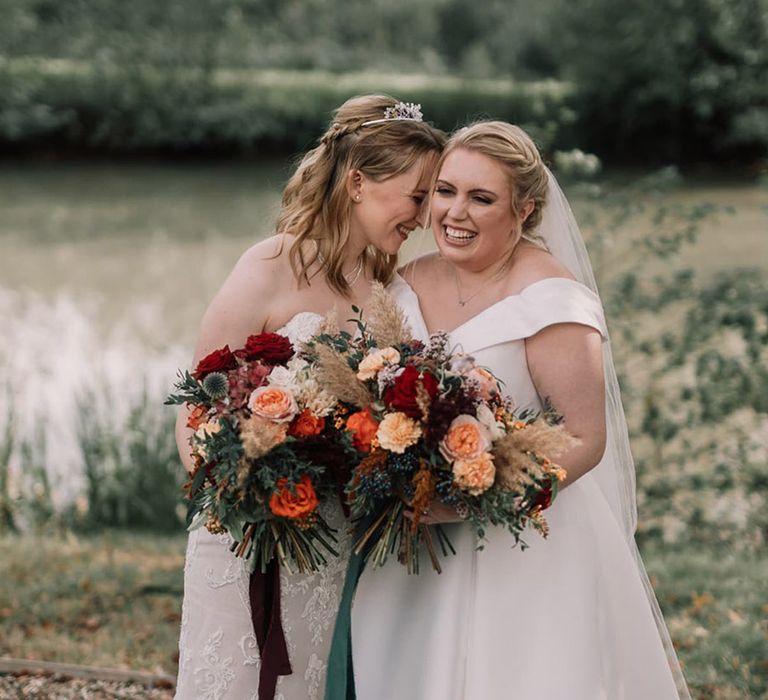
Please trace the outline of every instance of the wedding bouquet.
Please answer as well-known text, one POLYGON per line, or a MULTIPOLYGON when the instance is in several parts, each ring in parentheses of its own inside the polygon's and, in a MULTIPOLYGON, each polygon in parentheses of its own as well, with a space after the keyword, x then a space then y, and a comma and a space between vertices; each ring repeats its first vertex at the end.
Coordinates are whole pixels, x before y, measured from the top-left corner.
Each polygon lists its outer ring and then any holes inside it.
POLYGON ((180 372, 175 393, 167 398, 166 404, 188 404, 191 408, 187 425, 194 430, 189 442, 195 465, 187 490, 189 499, 187 521, 190 531, 204 524, 213 534, 228 532, 234 540, 233 551, 248 561, 251 572, 258 568, 263 572, 274 557, 291 572, 294 566, 301 572, 315 571, 326 562, 326 554, 336 555, 334 533, 317 510, 322 496, 335 494, 328 465, 328 435, 334 422, 328 419, 336 408, 337 400, 317 384, 312 366, 296 352, 287 338, 273 332, 249 336, 244 347, 233 351, 227 345, 202 359, 193 372, 180 372))
POLYGON ((424 542, 434 568, 440 570, 435 540, 445 556, 452 547, 441 526, 430 527, 419 522, 435 500, 452 507, 473 526, 482 540, 488 525, 503 526, 523 548, 522 532, 530 525, 545 537, 549 531, 542 512, 556 496, 558 483, 565 478, 565 471, 550 460, 574 442, 551 411, 539 416, 532 412, 516 413, 511 400, 503 396, 498 380, 469 356, 451 350, 447 334, 435 333, 425 345, 411 337, 402 313, 382 287, 375 288, 365 322, 356 307, 358 335, 332 329, 332 323, 310 341, 319 383, 338 398, 349 413, 335 419, 354 464, 347 491, 351 514, 359 523, 355 551, 373 566, 383 565, 389 554, 397 550, 399 560, 411 571, 418 572, 419 544, 424 542))

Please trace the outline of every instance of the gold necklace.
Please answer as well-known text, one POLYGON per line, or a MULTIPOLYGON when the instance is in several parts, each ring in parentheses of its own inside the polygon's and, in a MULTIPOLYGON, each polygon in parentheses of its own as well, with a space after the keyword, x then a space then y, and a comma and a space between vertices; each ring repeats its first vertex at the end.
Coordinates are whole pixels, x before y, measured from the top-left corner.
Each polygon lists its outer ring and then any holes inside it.
POLYGON ((479 289, 468 297, 462 299, 462 295, 458 275, 454 266, 452 268, 457 293, 458 303, 462 308, 487 287, 487 282, 493 279, 498 273, 498 271, 491 275, 485 283, 481 284, 479 289))
MULTIPOLYGON (((363 269, 363 257, 362 255, 358 257, 357 262, 353 270, 348 273, 341 273, 348 285, 352 286, 358 280, 363 269)), ((318 245, 317 257, 320 264, 324 266, 326 262, 326 260, 320 251, 318 245)))

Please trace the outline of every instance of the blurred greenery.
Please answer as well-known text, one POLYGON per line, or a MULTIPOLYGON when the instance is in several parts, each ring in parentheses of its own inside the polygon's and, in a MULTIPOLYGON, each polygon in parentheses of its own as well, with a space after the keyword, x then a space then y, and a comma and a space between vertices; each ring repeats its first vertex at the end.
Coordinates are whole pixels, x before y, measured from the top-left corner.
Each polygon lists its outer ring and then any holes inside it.
POLYGON ((117 430, 108 411, 100 411, 95 396, 83 396, 79 402, 79 441, 83 457, 86 482, 86 506, 70 514, 70 524, 78 530, 96 530, 106 527, 117 527, 165 532, 178 530, 182 513, 186 510, 182 503, 182 488, 185 478, 178 455, 174 432, 175 414, 158 407, 144 390, 139 400, 134 402, 123 425, 117 430))
POLYGON ((178 67, 174 69, 143 64, 135 66, 127 77, 124 68, 95 66, 82 60, 16 59, 0 64, 0 137, 15 147, 104 149, 115 152, 150 151, 213 151, 220 153, 294 151, 307 149, 327 127, 333 110, 351 95, 375 91, 394 94, 402 100, 422 102, 430 120, 448 130, 477 118, 490 116, 522 124, 546 147, 558 140, 576 118, 567 101, 572 91, 567 84, 553 80, 518 83, 511 81, 475 81, 445 77, 437 78, 360 73, 338 76, 330 73, 268 70, 219 69, 209 74, 178 67))
POLYGON ((423 0, 416 6, 404 0, 287 0, 169 0, 165 2, 102 0, 0 0, 0 141, 19 150, 75 148, 139 151, 223 150, 229 152, 302 150, 319 135, 333 107, 356 92, 389 91, 401 99, 421 101, 429 118, 445 130, 483 113, 532 127, 546 148, 585 146, 611 161, 755 163, 768 154, 768 0, 646 0, 629 4, 600 0, 541 0, 535 4, 497 0, 474 4, 459 0, 423 0))
POLYGON ((645 152, 653 152, 658 158, 677 163, 728 158, 746 161, 765 153, 768 140, 768 8, 767 0, 647 0, 619 4, 610 0, 579 0, 561 5, 556 18, 561 75, 571 78, 578 86, 578 107, 583 145, 613 159, 635 158, 645 152))

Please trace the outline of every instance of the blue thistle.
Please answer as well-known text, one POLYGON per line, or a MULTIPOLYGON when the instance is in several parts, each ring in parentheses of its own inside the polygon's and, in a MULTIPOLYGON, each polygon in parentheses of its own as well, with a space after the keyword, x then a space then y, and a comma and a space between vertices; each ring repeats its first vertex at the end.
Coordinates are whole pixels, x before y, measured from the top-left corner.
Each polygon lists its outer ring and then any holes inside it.
POLYGON ((229 389, 228 377, 224 373, 218 372, 212 372, 205 377, 202 383, 202 390, 214 401, 223 399, 227 397, 229 389))

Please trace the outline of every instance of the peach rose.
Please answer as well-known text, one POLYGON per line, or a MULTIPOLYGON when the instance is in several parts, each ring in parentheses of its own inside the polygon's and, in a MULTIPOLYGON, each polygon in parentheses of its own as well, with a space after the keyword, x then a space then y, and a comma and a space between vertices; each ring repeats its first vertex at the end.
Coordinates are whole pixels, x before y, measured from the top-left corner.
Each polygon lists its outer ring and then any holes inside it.
POLYGON ((422 432, 417 422, 402 412, 396 412, 386 415, 379 425, 377 436, 380 446, 385 449, 402 455, 407 448, 415 444, 421 436, 422 432))
POLYGON ((390 347, 386 347, 381 349, 375 350, 367 355, 359 364, 357 376, 362 382, 372 378, 387 365, 393 365, 400 362, 400 353, 394 348, 390 347))
POLYGON ((254 390, 249 398, 248 407, 252 413, 259 416, 275 422, 290 422, 298 412, 298 407, 295 399, 291 391, 283 387, 269 385, 254 390))
POLYGON ((477 458, 491 447, 491 439, 488 429, 475 418, 464 413, 453 420, 439 446, 441 454, 450 462, 457 460, 472 460, 477 458))
POLYGON ((496 471, 491 454, 483 451, 478 457, 468 460, 459 459, 454 462, 452 467, 456 485, 461 489, 474 496, 480 495, 493 485, 496 471))
POLYGON ((499 393, 499 385, 497 379, 487 370, 481 367, 474 366, 465 376, 477 387, 480 398, 487 401, 499 393))
POLYGON ((203 460, 207 460, 207 453, 203 444, 206 438, 219 432, 222 428, 220 421, 216 420, 215 421, 200 423, 194 434, 193 447, 196 452, 203 460))
POLYGON ((346 425, 347 430, 351 432, 355 448, 363 452, 369 452, 371 448, 371 443, 376 434, 379 425, 370 412, 367 407, 361 411, 356 412, 350 415, 347 420, 346 425))

